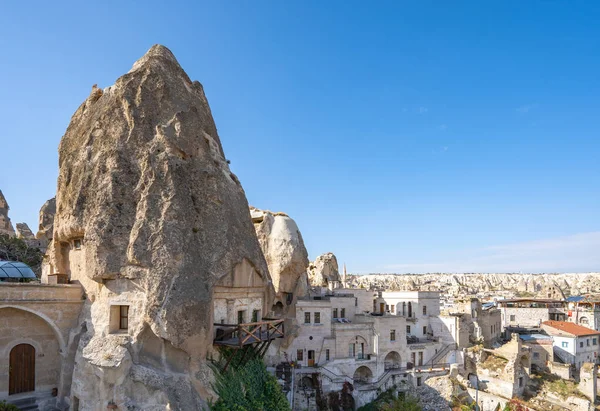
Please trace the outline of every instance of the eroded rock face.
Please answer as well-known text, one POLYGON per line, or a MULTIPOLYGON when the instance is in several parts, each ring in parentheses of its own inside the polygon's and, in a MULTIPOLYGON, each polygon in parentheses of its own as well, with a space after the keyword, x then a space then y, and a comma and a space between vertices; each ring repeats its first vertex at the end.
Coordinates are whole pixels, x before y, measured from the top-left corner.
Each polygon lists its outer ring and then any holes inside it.
POLYGON ((10 219, 8 216, 9 207, 7 202, 0 189, 0 234, 15 235, 15 231, 10 219))
POLYGON ((30 239, 35 239, 35 237, 33 233, 29 227, 26 223, 17 223, 15 232, 17 237, 23 239, 29 240, 30 239))
POLYGON ((340 281, 340 278, 337 259, 333 253, 329 252, 321 255, 313 262, 309 265, 309 281, 312 286, 326 286, 333 281, 340 281))
POLYGON ((53 236, 54 226, 54 222, 56 211, 56 199, 52 198, 45 202, 41 208, 39 214, 39 222, 38 231, 36 234, 36 239, 44 239, 48 241, 52 240, 53 236))
POLYGON ((210 371, 205 357, 212 346, 213 288, 220 279, 250 273, 270 282, 268 268, 253 227, 245 194, 237 178, 230 170, 201 83, 191 81, 168 48, 154 45, 116 84, 103 90, 96 87, 75 113, 59 147, 59 173, 53 236, 49 257, 55 272, 67 273, 84 287, 87 300, 81 316, 83 327, 71 340, 80 339, 75 355, 72 394, 78 398, 80 410, 105 409, 110 400, 121 409, 182 410, 202 409, 210 393, 210 371), (123 311, 128 322, 123 325, 123 311))
MULTIPOLYGON (((308 254, 300 232, 294 220, 284 213, 275 213, 261 210, 251 207, 250 211, 258 239, 266 259, 275 290, 278 295, 285 293, 295 293, 300 281, 306 283, 308 264, 309 266, 308 254)), ((305 292, 308 287, 304 287, 305 292)))

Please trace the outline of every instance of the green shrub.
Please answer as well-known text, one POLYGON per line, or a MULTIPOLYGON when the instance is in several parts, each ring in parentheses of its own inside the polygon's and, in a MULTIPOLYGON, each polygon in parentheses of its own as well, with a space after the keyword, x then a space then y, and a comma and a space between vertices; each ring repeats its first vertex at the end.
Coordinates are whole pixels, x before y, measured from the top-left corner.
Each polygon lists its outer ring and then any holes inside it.
POLYGON ((19 408, 14 405, 6 403, 5 401, 0 401, 0 411, 19 411, 19 408))
POLYGON ((264 364, 261 359, 256 358, 249 361, 244 365, 237 367, 229 367, 226 372, 220 371, 218 367, 214 367, 216 378, 213 388, 219 397, 216 403, 210 405, 210 409, 216 411, 289 411, 290 407, 275 377, 268 373, 264 364))

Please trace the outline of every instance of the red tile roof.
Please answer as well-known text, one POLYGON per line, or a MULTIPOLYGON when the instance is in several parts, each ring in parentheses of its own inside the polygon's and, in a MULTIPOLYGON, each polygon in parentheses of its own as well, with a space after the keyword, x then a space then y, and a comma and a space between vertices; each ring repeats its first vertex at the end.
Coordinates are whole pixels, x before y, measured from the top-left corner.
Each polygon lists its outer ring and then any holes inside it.
POLYGON ((553 328, 564 333, 570 334, 574 336, 600 335, 600 332, 574 323, 563 321, 556 321, 551 320, 545 321, 542 324, 553 328))

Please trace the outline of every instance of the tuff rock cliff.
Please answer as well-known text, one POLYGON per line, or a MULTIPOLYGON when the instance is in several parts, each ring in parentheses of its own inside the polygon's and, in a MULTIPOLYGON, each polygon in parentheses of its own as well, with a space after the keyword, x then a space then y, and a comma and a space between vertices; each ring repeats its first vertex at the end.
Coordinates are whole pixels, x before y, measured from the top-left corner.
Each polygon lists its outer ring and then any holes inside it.
POLYGON ((275 213, 251 207, 250 211, 258 239, 266 259, 276 293, 272 310, 274 315, 285 320, 285 339, 277 340, 269 347, 265 359, 267 363, 272 361, 274 365, 280 359, 282 354, 281 350, 285 350, 297 335, 299 328, 296 319, 296 301, 308 294, 309 286, 307 269, 309 264, 308 254, 299 229, 295 221, 286 214, 279 212, 275 213))
POLYGON ((38 230, 36 234, 37 239, 50 241, 53 237, 54 226, 54 222, 56 211, 56 198, 48 199, 41 208, 39 214, 39 220, 38 230))
POLYGON ((309 280, 311 286, 327 286, 329 282, 336 281, 341 281, 339 273, 337 258, 333 253, 329 252, 321 255, 316 258, 315 261, 310 264, 309 269, 309 280))
POLYGON ((29 227, 26 223, 18 223, 17 222, 15 231, 17 238, 28 240, 35 239, 35 237, 33 233, 29 227))
POLYGON ((600 273, 558 273, 536 274, 504 273, 467 273, 461 274, 439 273, 433 274, 386 274, 348 275, 348 286, 356 288, 367 288, 393 290, 439 290, 448 295, 459 295, 485 293, 493 294, 505 292, 511 293, 517 296, 561 299, 567 296, 600 292, 600 273))
POLYGON ((251 215, 260 245, 266 260, 276 293, 280 297, 285 293, 292 293, 305 295, 308 289, 307 269, 309 264, 308 254, 298 227, 294 220, 284 213, 274 213, 250 207, 251 215))
POLYGON ((77 397, 80 410, 106 409, 109 404, 128 410, 201 410, 210 394, 211 373, 206 358, 212 346, 212 292, 217 281, 242 266, 251 268, 264 278, 269 278, 268 268, 253 227, 245 194, 237 177, 230 171, 202 85, 190 79, 167 48, 156 44, 134 66, 112 86, 102 89, 96 87, 74 114, 59 147, 59 173, 52 246, 49 252, 54 271, 68 273, 72 281, 79 281, 85 289, 86 300, 81 318, 81 329, 71 334, 69 351, 75 353, 71 397, 77 397), (128 329, 123 333, 120 310, 127 306, 128 329))
POLYGON ((1 190, 0 191, 0 234, 15 235, 15 231, 10 219, 8 216, 9 207, 7 202, 1 190))

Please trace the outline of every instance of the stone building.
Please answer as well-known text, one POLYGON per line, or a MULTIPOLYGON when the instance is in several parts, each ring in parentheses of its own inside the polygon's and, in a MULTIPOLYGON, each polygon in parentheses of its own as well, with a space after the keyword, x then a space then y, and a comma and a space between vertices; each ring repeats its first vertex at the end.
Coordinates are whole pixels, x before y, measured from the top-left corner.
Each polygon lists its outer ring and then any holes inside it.
POLYGON ((528 348, 531 353, 531 362, 533 371, 538 370, 546 372, 550 372, 551 368, 551 364, 554 360, 553 342, 553 338, 550 336, 542 334, 522 334, 520 336, 523 346, 528 348))
POLYGON ((439 293, 405 292, 388 295, 389 302, 404 303, 421 310, 409 319, 406 312, 386 310, 380 292, 361 289, 321 289, 321 293, 311 295, 297 301, 296 308, 296 319, 299 329, 286 354, 301 367, 300 371, 306 373, 317 373, 322 376, 323 392, 339 390, 344 381, 352 382, 357 392, 357 407, 373 399, 378 389, 382 390, 398 382, 397 377, 405 374, 404 380, 422 381, 430 370, 449 367, 441 339, 434 330, 440 322, 436 319, 439 312, 439 293), (421 324, 426 327, 424 335, 415 336, 411 331, 421 324), (384 308, 381 312, 381 300, 384 308))
POLYGON ((496 308, 495 303, 482 303, 478 298, 471 298, 460 302, 456 302, 448 312, 450 314, 462 314, 462 321, 465 322, 469 330, 469 341, 472 343, 482 343, 486 348, 490 348, 492 345, 500 340, 502 333, 502 320, 500 310, 496 308))
POLYGON ((78 326, 79 313, 84 302, 82 288, 77 284, 62 285, 54 284, 0 282, 0 329, 4 332, 0 336, 0 400, 10 400, 11 396, 27 393, 37 398, 41 405, 54 399, 52 395, 54 389, 57 397, 69 394, 75 355, 70 337, 70 331, 78 326))
POLYGON ((567 311, 567 316, 566 320, 580 325, 600 331, 600 295, 596 294, 587 294, 583 295, 567 297, 566 302, 568 304, 567 311))
POLYGON ((531 371, 531 353, 529 349, 523 346, 518 334, 513 334, 509 342, 496 349, 483 349, 476 347, 469 349, 465 359, 464 374, 474 388, 480 381, 480 387, 490 393, 506 398, 522 397, 528 383, 531 371))
POLYGON ((497 301, 497 306, 501 313, 502 323, 502 327, 506 339, 513 332, 531 330, 540 330, 542 322, 550 320, 558 321, 566 319, 565 304, 562 300, 544 299, 516 298, 518 299, 506 299, 497 301))

